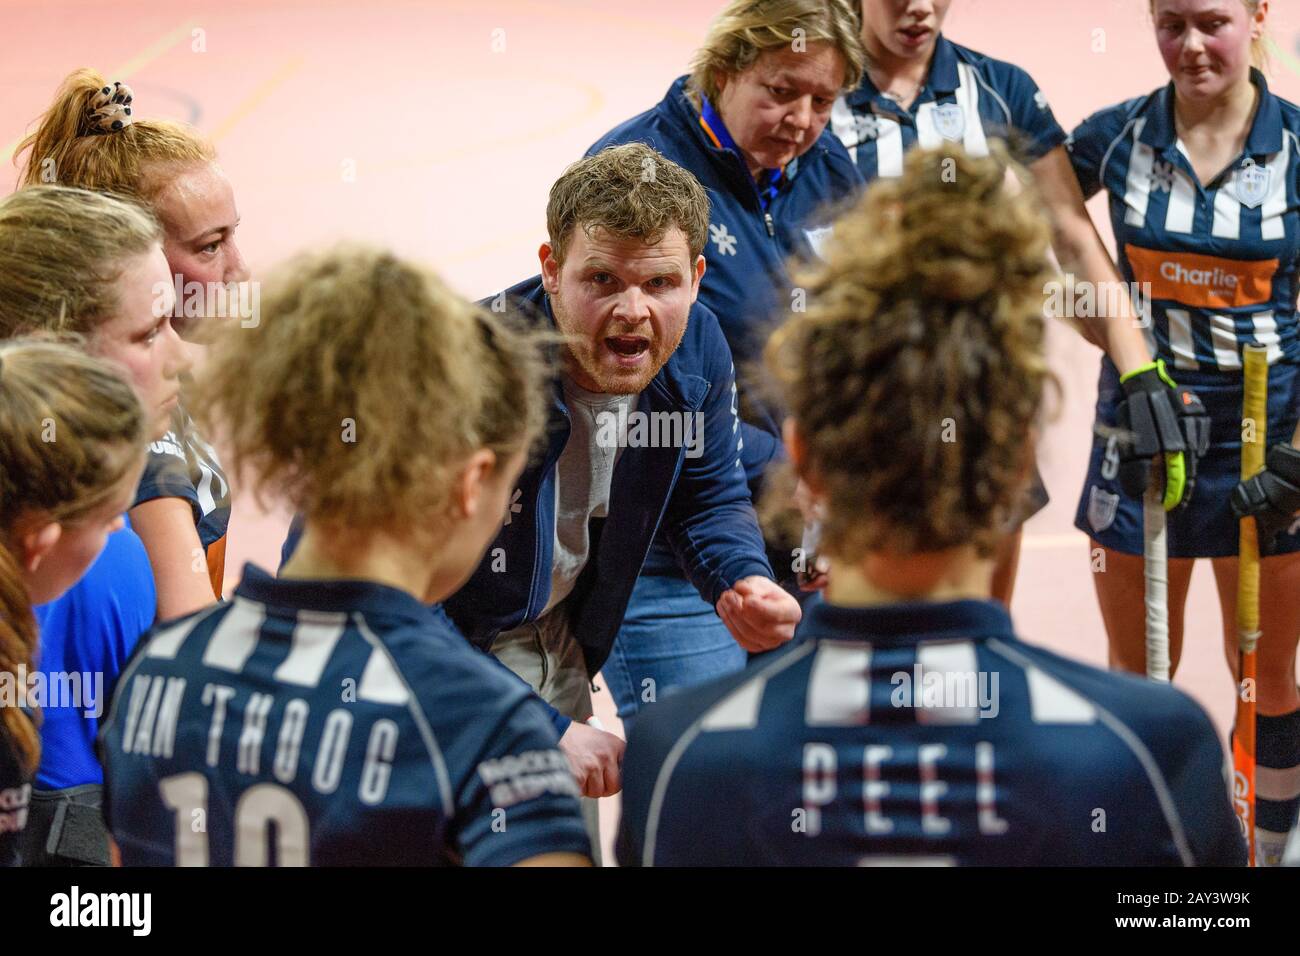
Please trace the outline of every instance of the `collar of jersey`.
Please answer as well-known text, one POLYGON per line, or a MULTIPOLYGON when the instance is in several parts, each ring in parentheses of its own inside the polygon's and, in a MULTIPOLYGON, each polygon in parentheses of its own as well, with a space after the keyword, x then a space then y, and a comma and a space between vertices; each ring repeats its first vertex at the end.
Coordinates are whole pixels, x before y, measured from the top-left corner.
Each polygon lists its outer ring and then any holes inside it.
MULTIPOLYGON (((945 96, 954 94, 960 85, 956 46, 941 33, 938 37, 928 73, 913 106, 932 100, 937 101, 945 96)), ((845 97, 849 105, 857 107, 866 106, 878 101, 883 109, 905 111, 901 106, 884 97, 864 71, 862 82, 856 90, 845 97)))
POLYGON ((236 597, 278 608, 332 612, 357 612, 403 618, 426 622, 434 620, 431 610, 411 594, 401 589, 371 581, 358 579, 326 580, 277 578, 252 563, 245 563, 241 581, 235 592, 236 597))
MULTIPOLYGON (((743 154, 722 119, 707 97, 701 94, 701 110, 698 120, 699 125, 712 145, 718 149, 732 152, 744 163, 743 154)), ((780 183, 785 172, 785 166, 773 169, 764 169, 761 179, 754 182, 764 208, 769 204, 779 190, 780 183)))
MULTIPOLYGON (((1252 66, 1251 81, 1259 88, 1260 100, 1244 152, 1253 156, 1273 154, 1281 150, 1283 139, 1283 124, 1281 107, 1276 97, 1271 94, 1263 73, 1252 66)), ((1165 151, 1175 148, 1177 139, 1175 119, 1175 87, 1171 82, 1152 99, 1150 107, 1145 111, 1146 123, 1140 136, 1140 141, 1156 150, 1165 151)))
POLYGON ((799 628, 801 639, 827 639, 899 644, 909 644, 932 640, 981 639, 992 638, 1015 639, 1014 627, 1007 611, 1000 603, 990 600, 969 599, 946 602, 909 602, 869 607, 849 607, 830 604, 819 594, 805 603, 803 623, 799 628))

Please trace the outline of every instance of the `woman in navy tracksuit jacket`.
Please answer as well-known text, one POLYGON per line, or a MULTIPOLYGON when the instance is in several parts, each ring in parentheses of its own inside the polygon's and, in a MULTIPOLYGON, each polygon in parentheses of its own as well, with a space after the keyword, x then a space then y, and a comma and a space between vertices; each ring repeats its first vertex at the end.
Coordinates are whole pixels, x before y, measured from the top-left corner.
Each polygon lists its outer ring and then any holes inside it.
MULTIPOLYGON (((643 141, 693 173, 705 188, 711 201, 710 234, 699 300, 715 313, 733 353, 742 385, 742 459, 754 492, 768 463, 782 456, 779 412, 744 395, 745 370, 757 357, 771 321, 793 304, 786 263, 791 258, 814 254, 835 210, 861 190, 864 180, 844 147, 827 128, 834 99, 841 89, 856 87, 863 63, 855 19, 840 0, 809 2, 804 10, 780 20, 754 0, 734 0, 719 17, 695 58, 695 73, 675 79, 661 103, 613 129, 588 149, 588 156, 610 145, 643 141), (753 58, 751 66, 738 70, 727 54, 755 34, 778 38, 772 48, 742 50, 739 60, 753 58), (764 144, 761 134, 770 130, 803 138, 782 158, 778 144, 764 144), (804 37, 804 49, 779 37, 804 37), (766 115, 776 118, 773 127, 762 126, 766 115), (761 168, 764 158, 784 164, 761 168), (722 91, 711 78, 721 71, 722 91)), ((748 656, 683 575, 666 541, 659 539, 652 550, 636 586, 604 673, 624 721, 671 688, 693 685, 743 668, 748 656)), ((791 576, 794 555, 769 553, 779 578, 791 576)))

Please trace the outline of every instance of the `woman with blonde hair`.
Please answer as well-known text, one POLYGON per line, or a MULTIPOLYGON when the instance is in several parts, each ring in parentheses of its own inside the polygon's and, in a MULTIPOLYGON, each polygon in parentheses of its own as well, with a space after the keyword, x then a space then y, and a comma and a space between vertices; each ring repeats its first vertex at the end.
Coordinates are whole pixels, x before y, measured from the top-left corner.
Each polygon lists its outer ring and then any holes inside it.
MULTIPOLYGON (((1184 409, 1179 392, 1168 376, 1158 374, 1141 331, 1139 309, 1123 286, 1090 218, 1070 168, 1064 132, 1034 79, 1023 69, 953 42, 941 32, 953 0, 859 0, 862 40, 869 59, 861 84, 834 104, 832 126, 868 182, 900 176, 907 150, 953 142, 976 156, 988 155, 992 143, 1000 142, 1031 171, 1051 221, 1053 249, 1067 276, 1076 279, 1079 293, 1098 305, 1089 316, 1071 308, 1080 331, 1107 353, 1134 391, 1142 391, 1174 416, 1184 409)), ((1037 477, 1025 502, 1012 518, 1016 531, 1004 539, 993 593, 1009 605, 1013 594, 1023 523, 1047 504, 1047 490, 1037 477)), ((1165 505, 1171 509, 1189 498, 1199 446, 1188 453, 1177 435, 1150 435, 1154 444, 1183 464, 1167 471, 1165 505)), ((1147 473, 1150 459, 1134 461, 1132 468, 1139 484, 1147 473)), ((1074 295, 1073 280, 1052 284, 1074 295)), ((1140 509, 1141 488, 1133 502, 1140 509)))
MULTIPOLYGON (((1277 864, 1300 809, 1300 697, 1296 684, 1296 654, 1300 625, 1300 536, 1293 532, 1300 496, 1300 330, 1295 307, 1300 272, 1300 108, 1270 91, 1263 71, 1269 0, 1152 0, 1156 42, 1171 79, 1167 86, 1101 110, 1082 123, 1071 136, 1070 157, 1085 196, 1106 190, 1122 271, 1130 282, 1149 283, 1154 296, 1151 330, 1159 363, 1203 397, 1210 419, 1210 444, 1190 507, 1171 515, 1168 527, 1169 632, 1171 675, 1179 663, 1183 637, 1183 611, 1195 559, 1210 558, 1222 610, 1224 649, 1234 675, 1237 668, 1236 590, 1239 515, 1255 514, 1260 534, 1260 621, 1256 692, 1256 864, 1277 864), (1239 484, 1242 436, 1243 347, 1267 347, 1268 377, 1267 470, 1249 483, 1239 484)), ((1093 575, 1114 666, 1139 673, 1144 669, 1142 518, 1140 506, 1122 493, 1126 476, 1122 450, 1106 437, 1095 439, 1075 522, 1106 555, 1106 573, 1093 575)), ((1102 432, 1117 422, 1126 379, 1112 362, 1103 359, 1095 414, 1102 432)))
POLYGON ((376 248, 345 247, 299 257, 271 276, 261 324, 219 338, 196 384, 195 411, 227 438, 233 464, 255 494, 275 493, 304 518, 301 541, 276 578, 248 564, 233 599, 158 628, 127 670, 102 737, 108 785, 107 816, 126 865, 585 865, 591 856, 573 778, 545 709, 524 684, 466 641, 434 604, 454 593, 469 577, 497 532, 531 445, 545 427, 544 370, 534 337, 463 301, 428 271, 376 248), (145 744, 155 712, 141 710, 142 693, 169 686, 170 745, 145 744), (249 755, 247 726, 267 727, 265 759, 249 755), (190 822, 201 812, 207 825, 196 833, 190 822))
MULTIPOLYGON (((138 392, 145 419, 145 441, 158 441, 168 429, 189 355, 169 322, 171 287, 158 224, 147 210, 133 203, 85 190, 53 186, 20 191, 0 201, 0 339, 33 332, 77 335, 86 351, 118 365, 138 392)), ((106 693, 142 633, 155 619, 156 597, 149 559, 138 537, 128 528, 111 536, 105 552, 80 583, 58 600, 36 609, 41 628, 41 663, 46 672, 103 676, 100 689, 106 693)), ((102 773, 93 746, 103 701, 102 694, 85 706, 48 707, 42 728, 43 756, 37 776, 26 858, 30 864, 49 858, 54 862, 108 862, 107 843, 98 809, 102 773), (44 832, 58 820, 58 833, 44 832)))
POLYGON ((1223 784, 1223 749, 1205 712, 1179 690, 1075 662, 1020 639, 1006 606, 992 598, 996 553, 1031 478, 1040 414, 1056 383, 1046 363, 1042 287, 1054 274, 1048 263, 1049 226, 1026 174, 1002 161, 949 147, 911 152, 900 175, 878 183, 838 223, 822 262, 797 274, 808 301, 769 340, 765 353, 791 414, 784 428, 792 462, 822 516, 824 552, 832 561, 826 590, 809 601, 795 643, 742 673, 684 693, 641 714, 628 742, 618 851, 619 865, 962 865, 1242 865, 1246 851, 1223 784))
MULTIPOLYGON (((131 88, 86 68, 68 74, 34 131, 19 145, 15 160, 22 160, 21 186, 60 184, 111 193, 136 200, 150 209, 162 225, 169 284, 175 287, 172 321, 177 331, 195 342, 210 337, 213 318, 237 318, 246 323, 257 320, 250 307, 257 302, 245 294, 249 272, 234 238, 239 221, 232 189, 210 142, 188 125, 142 117, 131 88)), ((164 619, 192 611, 222 594, 226 539, 230 515, 230 487, 216 453, 195 428, 182 403, 173 408, 170 428, 151 445, 150 463, 131 513, 132 524, 147 547, 157 583, 159 617, 164 619)))
POLYGON ((14 865, 31 805, 31 781, 39 763, 38 712, 44 701, 28 698, 28 676, 36 670, 38 630, 31 606, 56 600, 79 580, 100 554, 111 534, 120 528, 143 467, 147 421, 134 391, 111 366, 69 345, 44 340, 22 339, 0 343, 0 866, 14 865))

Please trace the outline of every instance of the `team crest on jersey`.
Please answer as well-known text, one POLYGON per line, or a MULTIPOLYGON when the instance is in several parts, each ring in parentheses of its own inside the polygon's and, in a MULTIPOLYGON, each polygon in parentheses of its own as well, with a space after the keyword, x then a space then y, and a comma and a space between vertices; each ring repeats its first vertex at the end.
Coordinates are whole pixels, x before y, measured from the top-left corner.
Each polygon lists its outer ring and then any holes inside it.
POLYGON ((1256 208, 1261 205, 1270 189, 1272 171, 1269 167, 1256 164, 1253 159, 1247 158, 1237 173, 1235 183, 1235 190, 1239 201, 1249 208, 1256 208))
POLYGON ((827 243, 833 234, 833 227, 829 226, 813 229, 805 229, 805 235, 814 254, 820 258, 824 258, 823 251, 827 243))
POLYGON ((940 135, 947 140, 959 142, 963 140, 965 129, 965 116, 960 104, 946 104, 935 108, 934 114, 934 120, 936 128, 940 135))
POLYGON ((1087 513, 1089 523, 1095 532, 1100 533, 1110 527, 1116 517, 1119 495, 1107 492, 1094 485, 1090 490, 1090 494, 1087 513))

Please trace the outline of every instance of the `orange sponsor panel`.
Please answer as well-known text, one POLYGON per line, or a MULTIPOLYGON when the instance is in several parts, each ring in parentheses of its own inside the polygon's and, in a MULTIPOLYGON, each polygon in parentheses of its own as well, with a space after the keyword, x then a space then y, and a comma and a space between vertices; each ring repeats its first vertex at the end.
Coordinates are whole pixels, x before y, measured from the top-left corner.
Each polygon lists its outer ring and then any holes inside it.
POLYGON ((1147 249, 1126 243, 1125 250, 1136 281, 1150 284, 1152 299, 1171 300, 1193 308, 1224 309, 1263 304, 1270 300, 1273 279, 1279 265, 1277 258, 1256 261, 1236 260, 1191 253, 1176 253, 1147 249))

